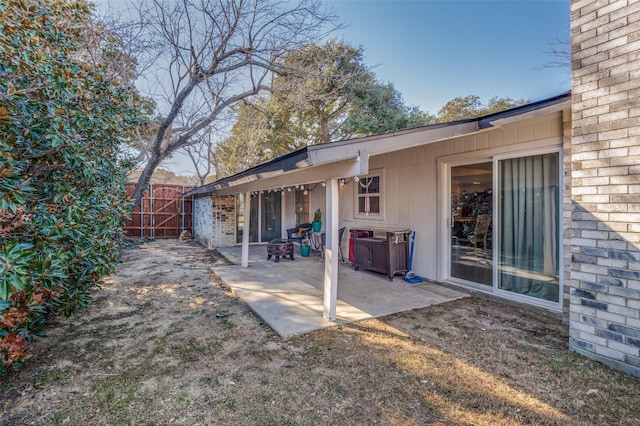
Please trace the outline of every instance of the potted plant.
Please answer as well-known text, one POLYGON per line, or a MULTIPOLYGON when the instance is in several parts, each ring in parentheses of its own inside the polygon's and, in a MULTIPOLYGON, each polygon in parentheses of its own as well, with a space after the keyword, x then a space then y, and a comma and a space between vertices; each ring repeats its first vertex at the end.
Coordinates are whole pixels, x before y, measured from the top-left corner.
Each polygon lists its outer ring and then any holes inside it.
POLYGON ((312 223, 312 228, 314 232, 320 232, 321 230, 322 224, 321 220, 322 214, 320 209, 317 209, 314 214, 314 220, 312 223))
POLYGON ((305 239, 301 241, 300 249, 300 253, 302 257, 308 257, 310 254, 310 250, 311 248, 309 244, 309 240, 305 238, 305 239))

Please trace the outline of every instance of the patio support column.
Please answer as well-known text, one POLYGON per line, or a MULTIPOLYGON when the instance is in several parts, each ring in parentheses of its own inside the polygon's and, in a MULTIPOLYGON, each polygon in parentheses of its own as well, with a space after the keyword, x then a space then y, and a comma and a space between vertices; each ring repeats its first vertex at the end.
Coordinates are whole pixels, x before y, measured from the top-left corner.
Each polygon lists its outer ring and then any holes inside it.
POLYGON ((243 229, 242 244, 241 267, 248 267, 249 249, 249 241, 250 235, 249 231, 250 223, 250 216, 251 192, 244 192, 244 217, 243 229))
POLYGON ((339 218, 339 186, 338 179, 333 179, 327 180, 326 191, 326 237, 325 260, 323 317, 333 322, 336 318, 337 290, 338 283, 339 251, 339 238, 338 234, 339 218))
POLYGON ((283 191, 281 193, 281 212, 280 216, 281 234, 280 238, 282 239, 286 239, 287 238, 287 234, 286 230, 287 226, 287 218, 286 214, 287 210, 286 207, 287 201, 286 192, 283 187, 283 191))

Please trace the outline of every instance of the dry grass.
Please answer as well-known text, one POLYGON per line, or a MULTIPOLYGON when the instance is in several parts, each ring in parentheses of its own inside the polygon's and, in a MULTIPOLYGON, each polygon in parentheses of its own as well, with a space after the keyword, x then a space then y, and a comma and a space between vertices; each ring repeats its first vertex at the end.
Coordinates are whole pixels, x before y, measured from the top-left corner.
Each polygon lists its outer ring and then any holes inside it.
POLYGON ((283 342, 212 277, 208 268, 222 261, 215 254, 185 243, 161 241, 125 251, 125 261, 115 278, 95 295, 95 302, 85 315, 70 321, 55 320, 50 326, 49 338, 36 341, 33 357, 21 371, 3 377, 0 392, 0 424, 118 425, 123 424, 218 424, 455 425, 555 425, 640 425, 640 380, 568 352, 566 328, 553 319, 518 308, 478 299, 468 299, 316 332, 283 342))

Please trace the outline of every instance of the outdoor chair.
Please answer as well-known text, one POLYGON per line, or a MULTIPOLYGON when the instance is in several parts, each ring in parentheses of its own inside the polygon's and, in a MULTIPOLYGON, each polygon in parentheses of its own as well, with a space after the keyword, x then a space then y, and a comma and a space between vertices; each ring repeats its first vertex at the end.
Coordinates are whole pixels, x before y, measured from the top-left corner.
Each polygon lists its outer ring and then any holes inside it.
POLYGON ((487 239, 489 232, 489 227, 491 223, 492 219, 492 215, 488 214, 481 214, 477 216, 474 231, 470 239, 473 244, 477 249, 479 241, 483 243, 483 247, 486 251, 487 247, 487 239))
POLYGON ((299 244, 304 240, 308 238, 308 234, 312 228, 312 223, 303 223, 295 227, 287 229, 287 239, 292 242, 299 244))
MULTIPOLYGON (((339 229, 339 260, 344 262, 345 260, 342 250, 342 241, 344 233, 345 233, 346 227, 343 227, 339 229)), ((324 260, 324 255, 326 243, 326 234, 324 231, 321 235, 321 246, 320 250, 322 258, 323 262, 324 260)))

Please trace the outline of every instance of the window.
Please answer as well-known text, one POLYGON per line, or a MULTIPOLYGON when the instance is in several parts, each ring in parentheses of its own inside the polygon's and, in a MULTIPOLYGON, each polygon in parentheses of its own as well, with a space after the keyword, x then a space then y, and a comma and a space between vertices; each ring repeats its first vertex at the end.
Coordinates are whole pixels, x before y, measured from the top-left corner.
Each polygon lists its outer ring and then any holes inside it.
POLYGON ((379 218, 383 216, 382 193, 382 172, 358 178, 355 183, 357 185, 356 210, 356 216, 366 218, 366 217, 379 218))
POLYGON ((305 190, 295 188, 295 207, 296 221, 296 225, 309 222, 309 198, 308 191, 305 195, 305 190))

